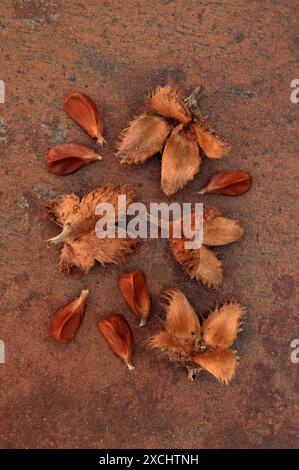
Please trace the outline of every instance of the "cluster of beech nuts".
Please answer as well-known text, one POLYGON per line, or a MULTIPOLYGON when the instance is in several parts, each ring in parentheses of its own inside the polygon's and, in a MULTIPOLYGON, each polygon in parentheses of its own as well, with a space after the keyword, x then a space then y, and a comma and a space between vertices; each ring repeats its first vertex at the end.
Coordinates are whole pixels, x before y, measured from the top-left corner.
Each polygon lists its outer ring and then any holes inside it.
MULTIPOLYGON (((152 94, 145 99, 146 107, 144 112, 132 120, 121 134, 116 154, 121 164, 140 165, 157 153, 161 153, 161 191, 168 196, 172 196, 192 180, 200 168, 202 155, 212 159, 225 157, 229 152, 231 147, 217 136, 202 114, 198 104, 202 89, 199 87, 185 100, 174 86, 157 87, 152 94)), ((164 327, 150 338, 150 347, 157 348, 171 361, 185 368, 191 381, 202 370, 209 372, 219 381, 226 384, 233 378, 237 364, 237 355, 231 348, 240 329, 245 310, 237 301, 231 301, 217 307, 201 322, 185 295, 177 288, 166 290, 162 307, 165 313, 164 327)), ((117 197, 125 193, 127 206, 136 199, 136 191, 129 185, 108 183, 88 193, 81 200, 76 194, 63 194, 44 204, 47 216, 62 228, 61 232, 48 241, 54 244, 62 243, 59 264, 60 271, 69 275, 88 272, 97 262, 104 266, 109 263, 119 264, 136 248, 141 240, 129 238, 98 238, 95 233, 95 226, 99 218, 95 210, 99 203, 108 202, 117 208, 117 197)), ((243 235, 244 230, 238 221, 223 216, 215 206, 203 210, 203 245, 199 248, 185 249, 186 237, 176 238, 170 232, 169 247, 174 257, 188 276, 208 287, 220 287, 223 278, 222 263, 211 248, 235 242, 243 235)), ((44 157, 47 170, 56 175, 65 176, 96 160, 102 160, 102 156, 86 145, 75 143, 63 143, 50 148, 44 157)), ((105 144, 104 126, 97 107, 93 100, 85 94, 73 91, 64 98, 65 111, 87 134, 101 145, 105 144)), ((108 345, 127 365, 130 370, 135 368, 132 363, 134 339, 131 327, 122 315, 112 314, 98 321, 98 330, 108 345)), ((83 320, 87 302, 88 290, 82 290, 80 295, 56 311, 50 320, 50 332, 53 339, 59 343, 67 343, 75 337, 83 320)), ((134 316, 138 318, 140 326, 145 326, 151 307, 149 289, 145 274, 138 270, 121 274, 118 282, 119 290, 134 316)), ((248 191, 252 183, 252 175, 242 170, 218 172, 211 177, 205 187, 197 194, 214 193, 232 196, 238 196, 248 191)), ((197 215, 193 212, 190 219, 193 225, 197 215)))

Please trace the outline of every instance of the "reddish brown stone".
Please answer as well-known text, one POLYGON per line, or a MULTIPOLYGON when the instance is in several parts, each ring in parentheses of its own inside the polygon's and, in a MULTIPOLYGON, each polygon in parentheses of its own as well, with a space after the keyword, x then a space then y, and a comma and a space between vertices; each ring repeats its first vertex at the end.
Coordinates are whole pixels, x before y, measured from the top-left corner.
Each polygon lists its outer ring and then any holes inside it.
POLYGON ((6 83, 6 104, 0 104, 1 198, 1 285, 0 338, 6 342, 6 364, 0 364, 0 403, 1 425, 0 447, 157 447, 298 447, 298 366, 290 362, 290 341, 299 335, 293 281, 296 275, 296 245, 297 241, 295 191, 297 183, 299 106, 290 102, 290 82, 298 75, 298 5, 295 0, 269 2, 267 9, 262 1, 248 2, 228 0, 212 1, 77 1, 24 2, 3 0, 1 4, 1 59, 0 78, 6 83), (60 275, 57 264, 59 248, 47 248, 45 240, 57 233, 57 228, 43 215, 43 200, 65 192, 84 193, 107 181, 132 183, 136 188, 141 202, 168 201, 159 188, 160 162, 157 156, 139 169, 121 167, 114 155, 114 143, 127 121, 143 109, 143 94, 169 79, 174 80, 187 95, 199 82, 206 86, 201 108, 217 130, 232 146, 230 157, 219 161, 204 159, 201 172, 184 190, 173 197, 173 201, 203 201, 208 205, 218 205, 224 213, 240 220, 247 232, 241 241, 221 250, 225 267, 223 287, 216 291, 207 289, 185 276, 169 251, 165 240, 144 242, 122 267, 94 268, 87 277, 71 278, 60 275), (216 303, 232 295, 248 308, 247 321, 237 341, 241 364, 230 387, 221 386, 209 375, 192 384, 186 380, 184 371, 177 369, 146 347, 147 340, 157 326, 159 292, 170 285, 182 289, 198 312, 204 313, 216 303), (65 179, 47 173, 43 160, 46 150, 55 144, 72 141, 95 145, 65 114, 61 100, 72 88, 89 94, 98 104, 105 123, 104 159, 65 179), (83 287, 91 289, 85 319, 75 341, 65 346, 55 345, 48 332, 49 318, 60 305, 80 292, 83 287), (123 314, 134 330, 136 347, 134 358, 135 372, 130 372, 111 352, 99 335, 96 326, 97 321, 113 311, 123 314), (152 314, 145 329, 140 329, 121 296, 115 294, 120 273, 137 269, 145 271, 153 301, 152 314), (235 168, 249 171, 253 176, 253 187, 239 199, 210 195, 200 198, 195 194, 213 172, 235 168))

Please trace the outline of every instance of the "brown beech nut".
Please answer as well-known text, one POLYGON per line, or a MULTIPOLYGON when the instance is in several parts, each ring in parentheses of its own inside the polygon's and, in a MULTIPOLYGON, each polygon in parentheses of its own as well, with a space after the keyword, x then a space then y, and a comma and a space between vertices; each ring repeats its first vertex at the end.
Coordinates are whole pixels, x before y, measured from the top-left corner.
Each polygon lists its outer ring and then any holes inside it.
POLYGON ((237 196, 243 194, 249 190, 252 184, 252 176, 248 172, 240 170, 234 170, 232 171, 223 171, 215 173, 209 180, 208 184, 199 192, 199 194, 212 193, 216 193, 224 195, 237 196))
POLYGON ((56 175, 64 176, 75 172, 84 166, 93 161, 98 160, 102 160, 103 157, 98 154, 92 149, 86 145, 74 143, 66 143, 57 145, 48 150, 45 156, 45 163, 47 167, 48 171, 56 175))
POLYGON ((128 366, 129 370, 133 370, 134 366, 132 364, 132 356, 133 352, 134 342, 133 334, 131 328, 128 323, 122 315, 118 314, 111 314, 98 322, 98 328, 101 334, 106 342, 116 355, 118 355, 125 363, 128 366))
POLYGON ((149 292, 146 279, 144 273, 141 271, 135 271, 122 274, 119 279, 119 289, 124 298, 133 314, 137 317, 140 318, 140 322, 139 326, 144 326, 149 315, 150 311, 150 299, 149 292))
POLYGON ((50 331, 52 338, 56 341, 60 343, 66 343, 73 339, 78 331, 82 322, 86 306, 86 299, 88 294, 88 290, 82 290, 80 296, 76 298, 71 302, 60 308, 55 312, 50 322, 50 331))
POLYGON ((97 107, 95 103, 90 97, 83 93, 72 91, 65 97, 64 102, 64 106, 65 110, 70 117, 75 122, 91 137, 97 140, 98 143, 102 145, 105 143, 105 139, 103 137, 103 133, 104 127, 103 122, 99 114, 97 107))

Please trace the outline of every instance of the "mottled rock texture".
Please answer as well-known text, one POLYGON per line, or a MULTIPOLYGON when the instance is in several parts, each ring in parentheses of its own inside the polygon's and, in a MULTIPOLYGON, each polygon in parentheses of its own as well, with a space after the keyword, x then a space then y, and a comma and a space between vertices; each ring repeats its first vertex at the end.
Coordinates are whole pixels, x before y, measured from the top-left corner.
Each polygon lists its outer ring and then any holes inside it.
POLYGON ((296 0, 251 1, 231 0, 209 1, 185 0, 42 1, 2 0, 0 7, 1 62, 0 77, 6 83, 6 104, 0 104, 1 202, 1 284, 0 337, 6 344, 6 364, 0 364, 1 447, 99 447, 242 448, 298 446, 298 366, 290 362, 290 341, 299 337, 295 284, 297 243, 295 196, 297 182, 299 105, 290 102, 290 81, 298 76, 298 4, 296 0), (160 161, 157 155, 140 169, 121 167, 114 155, 116 140, 129 119, 143 109, 143 95, 156 85, 165 83, 170 78, 187 94, 199 83, 206 86, 201 108, 232 146, 231 156, 222 160, 204 160, 201 172, 187 188, 173 197, 173 201, 203 201, 208 205, 216 204, 229 216, 238 217, 247 232, 240 242, 217 250, 225 265, 223 288, 211 291, 185 276, 169 251, 166 240, 144 242, 122 267, 94 268, 87 277, 70 278, 58 273, 58 247, 47 248, 46 239, 57 234, 57 227, 45 217, 42 207, 44 201, 64 192, 75 192, 81 195, 108 181, 134 184, 142 202, 166 201, 159 188, 160 161), (184 373, 147 348, 148 337, 158 326, 157 316, 160 292, 171 285, 182 289, 198 312, 204 314, 218 302, 233 296, 248 308, 247 322, 237 341, 240 363, 236 377, 229 387, 221 386, 209 374, 192 384, 187 381, 184 373), (106 125, 104 159, 64 179, 47 173, 43 162, 44 152, 54 144, 71 141, 94 144, 64 113, 62 99, 72 88, 87 93, 98 103, 106 125), (132 373, 113 355, 98 333, 95 323, 110 312, 123 313, 134 329, 137 347, 134 360, 137 369, 132 373), (75 340, 67 346, 55 345, 48 332, 49 318, 55 309, 78 294, 83 287, 91 289, 85 319, 75 340), (147 274, 153 303, 152 314, 145 329, 140 329, 121 296, 116 294, 118 277, 122 271, 141 268, 147 274), (234 168, 250 171, 254 179, 252 189, 242 197, 232 199, 210 194, 201 198, 195 194, 215 171, 234 168))

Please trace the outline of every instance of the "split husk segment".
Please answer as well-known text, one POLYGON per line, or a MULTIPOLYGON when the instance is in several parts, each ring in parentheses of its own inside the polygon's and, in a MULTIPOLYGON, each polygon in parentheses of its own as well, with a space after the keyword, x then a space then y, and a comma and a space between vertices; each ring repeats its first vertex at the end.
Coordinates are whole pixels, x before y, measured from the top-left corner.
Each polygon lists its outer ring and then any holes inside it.
POLYGON ((140 318, 140 322, 139 326, 144 326, 148 317, 150 313, 150 299, 149 292, 145 276, 143 272, 139 271, 135 271, 131 272, 122 274, 119 280, 119 289, 124 298, 133 314, 137 317, 140 318))
MULTIPOLYGON (((204 209, 203 218, 203 245, 198 248, 186 248, 185 243, 191 240, 184 237, 178 238, 174 238, 171 231, 171 236, 169 240, 170 247, 176 259, 190 278, 194 278, 200 281, 208 287, 221 287, 223 277, 222 268, 222 263, 217 257, 213 251, 207 247, 214 246, 221 246, 235 242, 240 239, 244 232, 244 230, 241 226, 238 221, 226 217, 222 217, 220 212, 216 207, 204 209)), ((195 212, 191 214, 192 220, 192 229, 194 229, 194 222, 195 212)))
POLYGON ((50 322, 50 331, 52 338, 56 341, 60 343, 66 343, 73 339, 80 327, 81 323, 83 319, 86 306, 86 299, 88 294, 88 290, 82 290, 80 296, 76 298, 72 301, 66 305, 58 309, 54 314, 50 322))
POLYGON ((232 380, 236 370, 237 360, 235 352, 230 348, 236 338, 245 309, 236 302, 229 302, 220 307, 216 307, 201 324, 186 296, 179 289, 172 289, 166 292, 164 307, 166 315, 164 329, 156 333, 151 339, 152 347, 160 349, 172 361, 186 368, 191 379, 202 369, 209 372, 222 383, 227 384, 232 380))
POLYGON ((210 128, 198 110, 193 101, 189 98, 186 103, 176 89, 169 85, 159 87, 145 100, 149 108, 148 112, 135 118, 124 131, 118 146, 117 154, 122 164, 139 165, 158 152, 162 152, 161 183, 161 189, 168 196, 172 195, 192 180, 200 168, 200 147, 209 158, 221 158, 229 152, 229 146, 216 136, 210 128))
POLYGON ((216 193, 224 195, 237 196, 243 194, 249 190, 252 184, 252 176, 247 172, 240 170, 234 171, 224 171, 216 173, 211 177, 208 183, 198 194, 212 193, 216 193))
POLYGON ((68 143, 64 144, 57 145, 49 149, 45 157, 45 163, 47 167, 48 171, 56 175, 63 176, 73 173, 89 163, 96 160, 101 160, 103 157, 98 154, 92 149, 86 145, 74 143, 68 143))
POLYGON ((117 355, 123 360, 130 370, 134 370, 134 366, 132 364, 132 356, 133 352, 134 342, 133 334, 131 328, 128 323, 122 315, 118 314, 112 314, 103 319, 101 319, 98 324, 98 328, 105 341, 114 352, 117 355))
POLYGON ((95 227, 97 222, 101 215, 96 215, 95 212, 97 205, 103 202, 111 203, 115 209, 117 223, 119 215, 117 211, 118 203, 118 195, 122 194, 126 195, 126 204, 128 205, 135 200, 135 191, 130 187, 126 185, 122 185, 106 184, 85 195, 80 202, 79 197, 74 194, 57 196, 54 200, 46 202, 45 209, 50 219, 63 228, 62 232, 57 236, 48 241, 54 244, 65 243, 60 255, 59 266, 61 271, 67 274, 86 273, 93 267, 96 261, 104 265, 108 263, 119 263, 123 261, 127 255, 133 252, 140 240, 129 238, 98 238, 95 232, 95 227))
POLYGON ((103 136, 104 126, 96 105, 94 101, 90 97, 83 93, 72 91, 65 97, 64 102, 64 106, 65 110, 70 117, 75 122, 91 137, 97 140, 98 143, 102 145, 106 142, 103 136))

